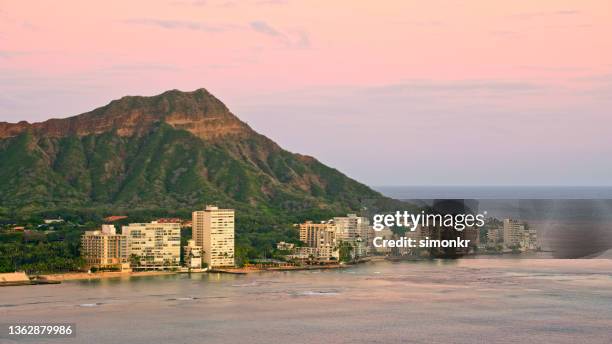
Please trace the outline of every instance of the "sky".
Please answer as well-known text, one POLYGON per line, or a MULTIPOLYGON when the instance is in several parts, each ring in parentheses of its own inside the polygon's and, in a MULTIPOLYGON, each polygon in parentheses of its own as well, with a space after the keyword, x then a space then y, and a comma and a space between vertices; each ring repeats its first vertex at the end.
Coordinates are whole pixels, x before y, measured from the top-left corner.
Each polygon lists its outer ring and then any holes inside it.
POLYGON ((0 122, 40 121, 83 113, 126 95, 155 95, 169 89, 192 90, 204 87, 224 102, 237 116, 290 151, 311 155, 368 185, 612 185, 612 3, 608 0, 499 1, 481 0, 378 1, 260 0, 228 1, 201 0, 137 1, 0 1, 0 122))

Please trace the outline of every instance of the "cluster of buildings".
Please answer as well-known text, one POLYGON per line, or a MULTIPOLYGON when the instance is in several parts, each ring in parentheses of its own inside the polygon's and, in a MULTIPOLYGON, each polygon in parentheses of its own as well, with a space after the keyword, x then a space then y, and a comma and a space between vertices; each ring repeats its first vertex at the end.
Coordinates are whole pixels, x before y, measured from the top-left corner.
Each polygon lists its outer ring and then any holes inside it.
POLYGON ((540 248, 537 232, 535 228, 530 227, 527 223, 508 218, 503 220, 503 225, 488 229, 486 235, 486 249, 498 249, 506 251, 510 250, 529 251, 533 251, 540 248))
MULTIPOLYGON (((541 246, 536 229, 524 222, 509 218, 505 218, 500 225, 488 225, 485 232, 476 226, 466 227, 462 232, 451 231, 438 227, 427 227, 417 226, 415 231, 407 231, 404 236, 418 241, 426 239, 452 239, 459 237, 465 240, 469 240, 469 244, 467 249, 460 249, 455 253, 467 254, 486 251, 508 252, 517 251, 523 252, 530 251, 535 251, 541 248, 541 246)), ((381 247, 373 249, 375 254, 398 255, 419 254, 418 250, 400 247, 396 248, 381 247)), ((397 236, 390 229, 386 228, 376 234, 384 239, 395 239, 397 236)))
MULTIPOLYGON (((437 227, 427 227, 417 226, 415 231, 407 231, 404 236, 418 241, 426 239, 452 239, 459 237, 465 240, 469 240, 468 248, 460 249, 455 253, 464 254, 468 254, 486 251, 507 252, 514 252, 518 251, 523 252, 540 250, 541 246, 537 231, 534 227, 531 227, 525 222, 510 218, 506 218, 502 222, 496 221, 488 224, 485 231, 475 226, 466 227, 463 231, 459 232, 437 227)), ((394 248, 382 247, 373 249, 375 254, 395 255, 422 254, 424 253, 414 249, 398 247, 394 248)), ((395 239, 397 236, 390 229, 386 228, 376 234, 384 239, 395 239)))
POLYGON ((369 245, 374 234, 372 227, 370 226, 368 218, 358 216, 355 214, 349 214, 344 217, 335 217, 327 221, 316 223, 309 221, 296 225, 299 229, 299 237, 303 246, 299 246, 289 243, 281 242, 277 244, 277 249, 290 252, 286 258, 304 261, 312 261, 321 262, 336 261, 340 259, 340 251, 344 248, 351 259, 357 259, 365 256, 370 253, 371 245, 369 245))
MULTIPOLYGON (((183 248, 183 254, 181 258, 181 219, 128 224, 122 227, 119 234, 114 225, 102 225, 99 230, 85 232, 81 240, 81 253, 89 268, 121 270, 176 270, 182 267, 192 269, 233 267, 235 263, 234 251, 235 233, 235 211, 231 209, 220 209, 215 206, 207 206, 204 210, 192 212, 192 237, 183 248)), ((310 221, 295 225, 299 230, 300 245, 284 242, 277 243, 277 249, 284 252, 287 259, 311 263, 337 262, 342 259, 355 260, 372 255, 383 255, 400 256, 422 254, 413 248, 405 247, 374 247, 373 242, 374 236, 390 240, 400 236, 388 228, 375 232, 370 224, 369 219, 355 214, 349 214, 317 223, 310 221)), ((425 239, 444 239, 447 234, 470 240, 470 246, 464 253, 474 252, 476 248, 480 249, 504 251, 530 251, 539 249, 537 232, 526 223, 511 219, 505 219, 502 225, 487 228, 483 236, 479 227, 469 227, 460 232, 450 231, 441 228, 416 226, 415 231, 407 231, 402 235, 417 241, 425 239)))
MULTIPOLYGON (((132 223, 122 227, 120 234, 113 225, 102 225, 100 230, 88 231, 81 237, 81 254, 89 268, 123 270, 127 269, 138 270, 175 270, 181 268, 181 226, 180 221, 155 221, 147 223, 132 223)), ((190 269, 201 269, 205 265, 210 268, 233 267, 235 263, 234 258, 234 209, 220 209, 215 206, 206 206, 205 210, 192 212, 192 238, 183 249, 183 258, 182 265, 190 269)))
MULTIPOLYGON (((338 260, 342 249, 348 249, 348 260, 356 260, 373 255, 402 256, 420 254, 417 249, 406 247, 375 247, 372 240, 376 237, 381 237, 388 240, 397 239, 400 235, 387 227, 379 231, 374 231, 367 217, 361 217, 354 214, 349 214, 344 217, 337 217, 320 223, 306 222, 298 225, 300 233, 300 241, 305 245, 300 247, 282 242, 277 244, 277 249, 289 252, 288 258, 303 260, 320 261, 338 260)), ((464 253, 468 253, 480 243, 479 229, 475 227, 469 227, 460 232, 450 231, 437 227, 424 227, 419 225, 412 231, 407 231, 401 235, 417 241, 427 239, 441 239, 448 234, 454 237, 448 239, 453 239, 457 236, 470 241, 470 246, 464 253)))
POLYGON ((277 243, 277 249, 287 253, 285 258, 309 262, 321 263, 340 260, 341 250, 348 248, 349 259, 354 260, 373 255, 398 256, 426 256, 432 254, 429 249, 423 249, 407 247, 375 247, 372 240, 376 237, 380 237, 385 240, 393 240, 402 236, 413 239, 417 242, 428 239, 454 239, 458 237, 469 241, 468 247, 455 249, 455 254, 468 254, 488 250, 493 250, 507 252, 518 250, 522 252, 539 250, 540 246, 537 231, 526 223, 512 219, 503 219, 503 225, 497 226, 490 226, 484 231, 475 226, 466 227, 463 231, 450 230, 440 227, 427 227, 416 225, 414 231, 407 231, 403 233, 396 233, 387 227, 379 231, 374 231, 367 217, 361 217, 354 214, 349 214, 344 217, 336 217, 327 221, 316 223, 309 221, 296 225, 299 229, 299 238, 302 246, 284 242, 277 243))

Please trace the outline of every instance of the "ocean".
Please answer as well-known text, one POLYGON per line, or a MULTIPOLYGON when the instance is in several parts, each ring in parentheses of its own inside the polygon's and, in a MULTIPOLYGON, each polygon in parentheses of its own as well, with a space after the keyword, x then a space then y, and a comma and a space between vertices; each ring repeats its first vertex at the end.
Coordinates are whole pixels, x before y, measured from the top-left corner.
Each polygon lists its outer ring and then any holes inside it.
POLYGON ((0 289, 0 323, 52 322, 76 324, 76 337, 56 339, 22 339, 0 335, 0 343, 129 343, 140 344, 163 343, 327 343, 331 344, 352 343, 609 343, 612 326, 612 259, 556 259, 554 255, 598 257, 612 242, 610 190, 577 189, 533 190, 504 190, 485 188, 403 188, 379 189, 389 196, 428 204, 434 199, 468 199, 475 211, 487 211, 491 216, 508 217, 529 221, 558 251, 525 256, 471 256, 464 259, 409 262, 376 261, 337 270, 270 272, 236 275, 214 273, 115 278, 65 282, 59 285, 7 287, 0 289))
POLYGON ((39 322, 76 323, 76 338, 23 340, 0 338, 1 343, 129 343, 140 344, 163 343, 330 343, 569 343, 609 343, 612 324, 612 260, 579 260, 463 259, 454 261, 386 262, 367 263, 340 270, 277 272, 265 272, 246 275, 189 274, 65 282, 60 285, 3 287, 0 296, 0 318, 2 323, 39 322))

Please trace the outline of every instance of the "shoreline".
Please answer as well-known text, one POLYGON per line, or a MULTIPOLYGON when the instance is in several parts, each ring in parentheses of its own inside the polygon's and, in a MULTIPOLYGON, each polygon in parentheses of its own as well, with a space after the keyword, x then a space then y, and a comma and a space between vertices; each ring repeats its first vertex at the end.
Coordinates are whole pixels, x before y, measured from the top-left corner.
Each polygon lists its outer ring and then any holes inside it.
POLYGON ((183 271, 143 271, 107 272, 109 271, 92 273, 82 272, 71 272, 33 275, 30 281, 18 283, 8 283, 2 285, 4 286, 31 285, 40 284, 57 284, 64 281, 83 280, 92 280, 112 278, 158 276, 191 273, 215 273, 238 274, 245 274, 262 272, 285 271, 319 270, 328 269, 339 269, 347 267, 351 265, 344 265, 334 264, 336 265, 318 266, 302 266, 292 267, 270 268, 239 268, 217 269, 206 271, 193 271, 189 272, 183 271))
POLYGON ((180 273, 173 271, 142 271, 138 272, 130 271, 124 272, 97 272, 93 273, 81 272, 72 272, 56 274, 47 274, 37 275, 38 278, 49 281, 65 281, 76 280, 99 279, 123 277, 138 277, 151 276, 170 275, 180 273))
MULTIPOLYGON (((229 268, 225 269, 214 269, 206 271, 140 271, 136 272, 132 271, 120 272, 97 272, 93 273, 81 272, 73 272, 53 274, 43 274, 31 276, 31 280, 35 283, 5 283, 6 286, 42 284, 55 284, 63 281, 82 280, 91 280, 112 278, 156 276, 171 275, 190 273, 214 273, 243 275, 255 273, 270 272, 306 271, 311 270, 335 270, 348 268, 366 263, 389 262, 418 262, 435 261, 440 259, 427 260, 427 259, 390 259, 381 256, 379 257, 372 257, 366 261, 350 264, 317 265, 309 266, 279 267, 262 268, 258 267, 229 268)), ((496 261, 503 264, 517 264, 528 263, 533 264, 537 262, 544 265, 560 260, 547 258, 505 259, 500 255, 492 255, 488 256, 481 256, 481 259, 470 258, 466 258, 454 260, 449 260, 449 262, 486 265, 496 261)), ((605 258, 600 259, 561 259, 571 265, 587 262, 600 264, 609 264, 612 260, 605 258)))
POLYGON ((97 272, 93 273, 81 272, 73 272, 53 274, 47 274, 35 275, 38 279, 52 282, 76 280, 101 279, 111 278, 130 277, 160 276, 167 275, 172 275, 188 273, 216 273, 239 274, 243 274, 263 272, 284 271, 322 270, 327 269, 343 269, 351 265, 344 265, 334 264, 336 265, 318 266, 301 266, 293 267, 271 268, 238 268, 216 269, 205 271, 194 271, 190 272, 180 271, 140 271, 136 272, 132 271, 122 272, 97 272))
POLYGON ((333 265, 309 266, 281 267, 275 268, 276 267, 266 268, 253 268, 249 267, 241 268, 214 269, 208 271, 208 273, 215 273, 238 274, 244 274, 264 272, 272 272, 293 271, 316 270, 339 269, 347 268, 352 265, 345 265, 335 264, 333 265))

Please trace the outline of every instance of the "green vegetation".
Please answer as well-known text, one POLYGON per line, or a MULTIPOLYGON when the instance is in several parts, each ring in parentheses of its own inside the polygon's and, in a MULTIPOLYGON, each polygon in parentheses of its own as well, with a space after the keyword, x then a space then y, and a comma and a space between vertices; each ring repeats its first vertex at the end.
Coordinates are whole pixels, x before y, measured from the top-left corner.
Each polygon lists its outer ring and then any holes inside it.
POLYGON ((354 248, 350 243, 346 242, 342 242, 340 245, 339 250, 340 259, 338 259, 342 262, 349 262, 353 260, 353 254, 354 248))
MULTIPOLYGON (((84 231, 98 228, 103 222, 104 211, 92 209, 82 210, 77 211, 63 210, 46 211, 41 213, 18 216, 15 222, 6 217, 0 217, 0 272, 9 272, 21 270, 34 274, 78 270, 84 263, 80 257, 80 237, 84 231), (43 218, 58 218, 67 219, 66 223, 49 225, 43 225, 43 218), (14 226, 24 226, 26 231, 13 231, 14 226)), ((310 218, 316 221, 327 219, 339 214, 319 210, 299 212, 291 216, 281 213, 271 214, 247 210, 236 214, 236 263, 240 266, 254 259, 263 258, 278 258, 275 246, 277 242, 282 241, 299 244, 297 229, 292 225, 310 218)), ((162 217, 180 217, 186 219, 190 218, 190 212, 174 212, 157 209, 147 210, 126 211, 128 218, 114 223, 117 227, 130 222, 147 222, 162 217)), ((181 236, 182 247, 191 237, 191 229, 183 229, 181 236)), ((131 257, 131 263, 138 265, 138 257, 131 257)))
POLYGON ((80 231, 76 226, 66 225, 51 229, 44 227, 23 232, 4 231, 0 232, 0 272, 10 272, 22 269, 28 273, 38 273, 61 272, 78 270, 84 264, 79 254, 80 231))
POLYGON ((110 133, 80 137, 39 138, 28 131, 0 143, 0 157, 3 167, 0 171, 0 179, 7 182, 0 184, 0 203, 4 208, 17 210, 21 213, 33 213, 43 210, 97 208, 118 210, 127 209, 164 209, 187 210, 208 203, 218 203, 228 207, 258 209, 264 212, 304 210, 318 208, 337 210, 358 208, 362 198, 382 198, 378 193, 311 158, 303 159, 279 148, 265 137, 257 136, 241 141, 232 141, 213 144, 198 138, 186 131, 161 123, 149 133, 141 136, 123 137, 110 133))
POLYGON ((26 225, 37 236, 36 240, 5 231, 0 234, 1 270, 8 271, 19 269, 41 272, 75 269, 79 264, 78 240, 83 231, 94 229, 109 215, 128 215, 127 219, 114 224, 149 221, 161 217, 178 217, 189 220, 192 211, 210 204, 236 209, 236 261, 242 263, 254 258, 266 258, 272 256, 277 241, 296 242, 297 233, 292 224, 308 219, 317 221, 359 210, 367 203, 391 201, 375 191, 312 158, 288 152, 266 137, 255 132, 229 112, 226 106, 203 89, 189 93, 170 91, 156 97, 124 97, 94 111, 68 119, 57 120, 49 126, 28 127, 15 136, 6 135, 0 141, 0 228, 11 229, 9 224, 26 225), (66 226, 64 236, 56 238, 37 227, 43 218, 58 218, 79 225, 66 226), (204 122, 210 124, 217 136, 196 131, 204 122), (177 114, 183 122, 174 125, 166 119, 177 114))

